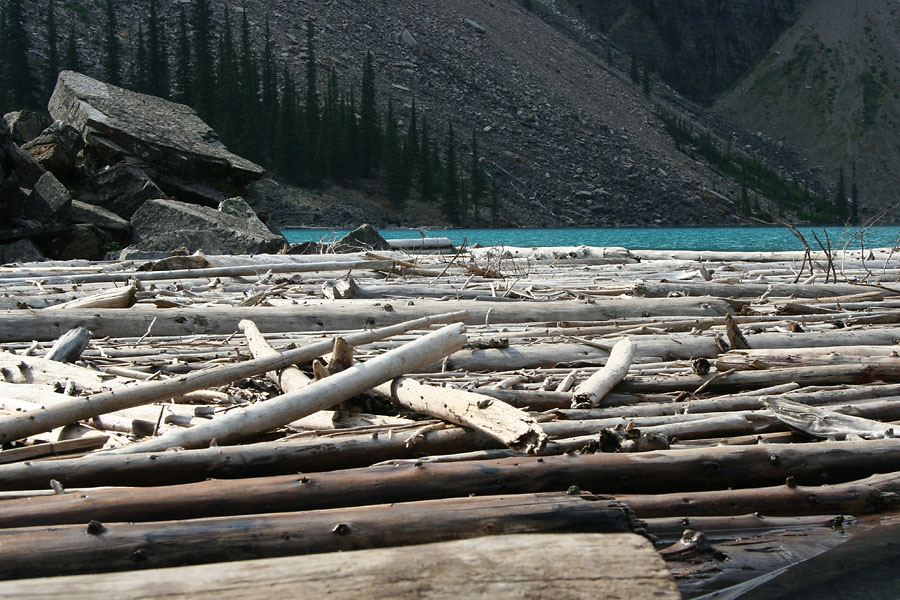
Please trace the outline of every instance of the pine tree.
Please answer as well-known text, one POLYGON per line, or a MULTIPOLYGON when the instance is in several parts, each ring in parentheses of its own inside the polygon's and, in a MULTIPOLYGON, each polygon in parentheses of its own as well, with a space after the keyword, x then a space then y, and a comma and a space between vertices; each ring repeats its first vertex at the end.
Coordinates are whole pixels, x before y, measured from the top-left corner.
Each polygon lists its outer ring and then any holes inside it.
POLYGON ((75 35, 74 30, 70 29, 67 38, 67 45, 64 60, 65 68, 72 71, 81 72, 83 69, 81 58, 78 51, 78 43, 75 35))
POLYGON ((55 87, 56 82, 60 67, 57 40, 58 35, 55 17, 55 0, 48 0, 47 9, 46 26, 47 48, 47 56, 45 78, 46 97, 50 95, 55 87))
POLYGON ((219 45, 215 72, 216 78, 215 111, 217 128, 227 146, 233 144, 236 137, 241 117, 240 113, 239 96, 237 92, 239 75, 230 14, 227 5, 224 9, 222 34, 219 38, 219 45))
POLYGON ((637 59, 636 55, 633 50, 631 53, 631 59, 630 76, 633 84, 637 84, 639 81, 639 72, 637 59))
POLYGON ((497 186, 495 181, 491 179, 490 186, 490 203, 491 225, 493 227, 497 227, 499 216, 499 196, 497 186))
POLYGON ((472 134, 470 168, 469 178, 470 180, 470 190, 471 204, 477 219, 477 212, 482 201, 485 189, 485 175, 481 166, 477 143, 477 132, 473 127, 472 134))
POLYGON ((374 65, 371 52, 367 52, 363 69, 361 93, 360 118, 360 133, 361 167, 363 176, 368 176, 378 162, 379 130, 378 116, 376 102, 374 65))
POLYGON ((852 169, 851 173, 852 181, 850 195, 851 199, 850 216, 850 222, 855 225, 857 225, 859 221, 858 211, 859 197, 857 182, 857 175, 856 164, 855 161, 852 165, 852 169))
POLYGON ((309 175, 311 180, 317 182, 324 176, 324 166, 321 162, 323 149, 319 148, 320 137, 319 132, 320 119, 319 104, 319 99, 317 91, 317 67, 315 54, 314 29, 311 18, 307 18, 306 25, 306 88, 304 108, 306 134, 308 139, 316 142, 316 155, 310 165, 309 175))
POLYGON ((103 62, 104 72, 104 76, 107 82, 114 85, 119 85, 121 82, 120 45, 117 33, 117 23, 115 11, 114 0, 106 0, 106 15, 103 62))
MULTIPOLYGON (((272 38, 268 16, 267 15, 264 28, 262 61, 261 68, 261 100, 260 113, 261 117, 262 151, 267 160, 272 160, 273 154, 272 142, 275 136, 274 124, 278 114, 278 92, 277 77, 274 53, 274 42, 272 38)), ((299 161, 305 162, 306 142, 305 137, 298 140, 304 153, 300 156, 299 161)))
POLYGON ((447 143, 446 145, 444 167, 444 180, 442 193, 443 201, 443 212, 445 217, 452 223, 457 224, 460 220, 459 193, 459 183, 458 178, 455 145, 455 138, 452 123, 448 127, 447 143))
POLYGON ((843 166, 840 166, 839 175, 835 199, 835 213, 839 224, 844 224, 847 220, 848 215, 847 210, 847 195, 844 171, 843 166))
POLYGON ((148 93, 165 98, 169 97, 169 82, 168 59, 166 50, 167 42, 165 36, 165 28, 159 17, 156 0, 149 0, 149 15, 147 35, 147 85, 148 93))
POLYGON ((251 39, 247 11, 245 5, 242 15, 241 29, 239 86, 240 92, 241 127, 237 147, 238 153, 254 160, 260 160, 259 151, 260 142, 259 135, 259 76, 257 72, 257 60, 251 44, 251 39))
POLYGON ((643 66, 641 79, 642 85, 642 91, 644 95, 649 97, 651 93, 650 78, 648 69, 646 65, 643 66))
POLYGON ((28 61, 28 54, 30 47, 30 40, 26 29, 22 4, 22 0, 8 0, 4 13, 5 21, 4 28, 4 39, 5 87, 8 91, 8 103, 17 108, 34 108, 36 104, 36 93, 35 84, 28 61))
POLYGON ((183 4, 179 4, 177 46, 175 60, 175 101, 186 104, 193 100, 191 45, 188 29, 187 18, 183 4))
POLYGON ((433 200, 435 195, 434 170, 432 162, 432 151, 429 133, 429 124, 427 118, 423 116, 421 131, 421 140, 417 157, 417 177, 419 185, 419 191, 423 200, 433 200))
POLYGON ((138 30, 133 49, 133 55, 130 80, 130 87, 135 91, 142 93, 148 93, 147 76, 147 68, 146 45, 143 30, 143 23, 138 20, 138 30))
POLYGON ((9 89, 10 89, 8 68, 9 68, 8 58, 7 31, 7 17, 6 19, 7 8, 4 4, 0 4, 0 113, 4 113, 8 111, 10 98, 9 89))
POLYGON ((385 182, 388 199, 395 208, 401 208, 406 200, 407 190, 405 174, 405 159, 401 150, 397 123, 392 103, 389 99, 388 105, 385 129, 384 148, 385 174, 385 182))
POLYGON ((411 103, 410 117, 404 146, 405 172, 407 183, 407 187, 411 186, 412 180, 417 176, 418 156, 420 152, 417 109, 414 96, 411 103))
POLYGON ((208 121, 212 121, 214 114, 214 84, 212 46, 212 21, 209 0, 192 0, 192 13, 191 17, 193 34, 193 56, 194 60, 193 95, 193 106, 201 117, 208 121))

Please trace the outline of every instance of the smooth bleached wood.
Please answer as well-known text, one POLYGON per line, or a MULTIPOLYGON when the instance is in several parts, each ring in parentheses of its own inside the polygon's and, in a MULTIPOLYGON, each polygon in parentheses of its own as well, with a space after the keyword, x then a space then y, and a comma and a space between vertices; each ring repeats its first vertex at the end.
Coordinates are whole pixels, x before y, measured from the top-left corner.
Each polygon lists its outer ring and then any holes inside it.
POLYGON ((586 403, 593 407, 598 405, 606 394, 625 378, 634 359, 635 351, 635 343, 630 339, 625 339, 616 343, 612 349, 605 365, 576 387, 573 392, 573 403, 586 403))
MULTIPOLYGON (((210 368, 160 382, 144 383, 128 388, 70 400, 48 409, 10 416, 0 417, 0 442, 9 442, 105 413, 179 396, 185 393, 226 384, 237 380, 294 364, 309 361, 330 351, 333 342, 326 340, 274 356, 251 360, 240 363, 210 368)), ((456 321, 465 317, 465 312, 453 312, 417 319, 388 327, 347 335, 346 339, 352 344, 364 344, 435 324, 456 321)), ((19 359, 17 355, 7 355, 19 359)), ((54 361, 44 361, 56 365, 54 361)))
POLYGON ((214 441, 220 444, 229 444, 259 433, 263 433, 336 405, 378 385, 441 359, 462 347, 466 340, 464 325, 454 323, 363 363, 355 365, 346 370, 303 387, 302 389, 231 411, 210 421, 179 431, 173 430, 162 436, 113 451, 123 453, 154 451, 173 447, 194 448, 207 446, 214 441))

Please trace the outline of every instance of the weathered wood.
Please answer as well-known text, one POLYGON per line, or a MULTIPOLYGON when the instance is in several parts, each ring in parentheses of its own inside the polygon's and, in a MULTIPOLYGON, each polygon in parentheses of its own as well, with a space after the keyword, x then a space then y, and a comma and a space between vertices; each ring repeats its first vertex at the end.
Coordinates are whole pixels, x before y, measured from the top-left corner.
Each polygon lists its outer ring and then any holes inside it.
POLYGON ((496 401, 467 391, 450 388, 442 388, 420 383, 406 376, 376 387, 376 392, 411 410, 461 425, 470 427, 490 437, 515 450, 530 454, 541 454, 547 442, 547 436, 533 417, 527 413, 502 402, 496 401))
POLYGON ((102 377, 101 372, 74 365, 66 364, 39 357, 18 355, 0 351, 0 381, 11 384, 37 384, 64 387, 67 382, 72 382, 78 391, 96 391, 109 387, 102 377))
MULTIPOLYGON (((232 382, 244 377, 260 374, 292 364, 308 361, 328 352, 333 345, 329 340, 282 353, 278 356, 266 357, 231 365, 210 368, 166 381, 140 384, 125 390, 103 393, 62 403, 51 409, 10 416, 0 417, 0 443, 12 441, 97 415, 180 395, 185 393, 232 382)), ((346 336, 349 342, 363 344, 434 324, 457 320, 463 317, 465 313, 456 312, 422 318, 387 327, 346 336)))
POLYGON ((873 420, 850 415, 842 414, 838 412, 815 407, 781 398, 774 397, 766 399, 766 405, 776 418, 792 429, 796 429, 816 438, 824 439, 833 437, 840 438, 850 435, 866 437, 894 437, 896 427, 873 420))
POLYGON ((723 299, 697 298, 643 299, 602 299, 590 304, 575 301, 486 303, 473 300, 459 300, 451 304, 435 300, 417 300, 412 303, 398 302, 387 309, 384 301, 353 300, 331 301, 306 300, 298 306, 280 307, 187 307, 174 311, 161 311, 153 307, 136 306, 126 311, 115 309, 74 309, 60 312, 27 310, 0 311, 0 342, 9 341, 51 340, 72 327, 82 325, 93 331, 96 337, 139 337, 145 334, 154 318, 153 334, 159 336, 206 334, 230 334, 236 331, 240 319, 253 320, 262 332, 306 331, 328 331, 387 326, 427 315, 443 314, 449 308, 469 311, 468 324, 483 324, 489 309, 491 323, 507 323, 531 321, 536 318, 559 321, 632 317, 644 314, 709 316, 724 315, 732 309, 723 299))
POLYGON ((91 339, 92 333, 84 327, 79 326, 68 331, 57 339, 44 357, 49 360, 66 363, 75 361, 81 354, 87 346, 91 339))
POLYGON ((764 515, 806 515, 828 513, 841 513, 858 515, 894 511, 900 508, 900 473, 890 472, 843 483, 808 486, 783 483, 777 486, 674 493, 662 493, 643 495, 618 495, 617 499, 627 504, 639 518, 732 515, 758 512, 764 515))
POLYGON ((601 454, 570 456, 519 457, 497 460, 372 467, 329 472, 238 480, 210 481, 181 485, 123 490, 99 490, 87 495, 73 494, 0 502, 0 528, 87 522, 93 518, 104 522, 164 520, 253 513, 319 509, 323 508, 502 493, 530 493, 568 490, 573 484, 583 490, 606 494, 667 492, 775 485, 792 476, 800 486, 845 481, 877 473, 900 470, 900 440, 887 439, 862 442, 821 442, 813 444, 780 444, 685 449, 632 454, 601 454))
POLYGON ((615 533, 607 534, 504 535, 422 545, 224 563, 113 574, 72 576, 49 579, 28 579, 0 583, 0 595, 21 600, 64 596, 71 600, 90 600, 114 597, 124 600, 247 600, 294 596, 302 588, 304 596, 351 600, 360 598, 437 599, 474 598, 488 600, 502 600, 527 597, 537 600, 615 598, 677 600, 681 597, 669 572, 650 542, 636 534, 615 533))
POLYGON ((605 365, 576 387, 573 392, 573 403, 585 403, 591 406, 595 406, 620 382, 624 379, 627 374, 635 355, 635 343, 629 339, 618 341, 612 349, 605 365))
POLYGON ((105 291, 88 296, 78 298, 65 302, 49 306, 43 309, 45 310, 105 308, 126 308, 134 305, 136 288, 133 284, 123 287, 105 291))
POLYGON ((205 423, 180 431, 173 430, 160 437, 115 450, 119 453, 126 453, 163 450, 173 447, 194 448, 207 446, 214 441, 220 444, 229 444, 256 434, 263 433, 336 405, 378 385, 445 357, 461 347, 466 341, 464 324, 453 324, 428 334, 415 341, 292 392, 233 411, 205 423))
POLYGON ((134 569, 137 561, 146 568, 324 552, 331 552, 469 538, 492 534, 519 533, 630 532, 636 527, 624 506, 609 498, 559 494, 523 495, 464 498, 327 510, 193 520, 180 520, 148 524, 108 523, 89 525, 86 536, 84 524, 45 530, 32 528, 0 530, 0 578, 9 579, 28 574, 46 576, 134 569), (144 558, 136 561, 135 553, 144 558))
MULTIPOLYGON (((834 284, 798 284, 778 283, 774 284, 745 282, 738 284, 687 281, 683 282, 652 283, 648 282, 636 284, 633 289, 636 296, 663 298, 676 294, 687 296, 710 296, 722 298, 755 298, 768 294, 771 298, 781 297, 785 298, 789 297, 813 299, 823 298, 827 299, 834 296, 844 296, 869 293, 873 291, 871 287, 863 285, 832 283, 834 284)), ((900 291, 891 291, 880 289, 888 295, 897 295, 900 291)))

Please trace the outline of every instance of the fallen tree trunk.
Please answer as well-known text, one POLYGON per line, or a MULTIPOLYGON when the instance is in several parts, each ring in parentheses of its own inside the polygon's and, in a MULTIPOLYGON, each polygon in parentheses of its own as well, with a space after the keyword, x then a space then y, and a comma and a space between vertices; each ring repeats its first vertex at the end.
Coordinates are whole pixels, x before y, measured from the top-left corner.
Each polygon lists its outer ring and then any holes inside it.
MULTIPOLYGON (((193 391, 230 383, 242 378, 260 374, 292 364, 309 361, 330 351, 333 343, 328 340, 283 353, 279 356, 266 357, 226 366, 218 366, 161 382, 143 383, 129 388, 61 402, 52 408, 16 415, 0 417, 0 443, 10 442, 101 414, 177 396, 193 391)), ((456 312, 422 318, 389 327, 347 335, 346 339, 352 344, 364 344, 438 323, 459 320, 465 313, 456 312)), ((22 358, 15 355, 8 355, 17 359, 22 358)))
POLYGON ((385 353, 364 363, 357 364, 341 372, 310 384, 296 391, 238 409, 209 421, 184 430, 173 430, 162 436, 115 450, 112 452, 127 453, 163 450, 172 447, 194 448, 207 446, 214 441, 220 444, 227 444, 286 425, 291 422, 336 405, 378 385, 445 357, 461 347, 466 341, 464 324, 454 324, 428 334, 410 343, 385 353))
POLYGON ((808 486, 788 484, 766 487, 642 495, 618 495, 617 499, 628 505, 639 518, 734 515, 756 512, 766 515, 807 515, 827 513, 841 513, 858 515, 892 511, 900 509, 900 473, 892 472, 838 484, 808 486))
POLYGON ((385 326, 428 315, 444 313, 450 308, 469 311, 468 324, 484 324, 490 310, 490 323, 528 322, 536 319, 560 321, 633 317, 648 313, 661 315, 716 316, 725 314, 733 310, 726 301, 714 298, 622 299, 599 299, 593 304, 571 301, 535 302, 483 302, 472 300, 455 301, 451 304, 436 300, 417 300, 411 305, 400 301, 387 310, 384 301, 352 300, 330 301, 303 301, 302 310, 297 307, 187 307, 174 311, 161 311, 154 307, 135 306, 127 311, 116 309, 75 309, 64 311, 22 310, 0 311, 0 342, 12 341, 51 340, 75 326, 81 325, 90 329, 98 337, 139 337, 145 334, 155 317, 152 334, 158 336, 174 336, 200 334, 230 334, 237 331, 239 320, 251 319, 262 332, 309 331, 331 331, 385 326))
POLYGON ((620 382, 624 379, 627 374, 635 355, 635 343, 628 338, 617 343, 612 349, 605 365, 576 387, 573 393, 573 403, 586 403, 591 406, 597 406, 604 397, 620 382))
POLYGON ((89 572, 131 570, 139 563, 141 567, 162 567, 320 552, 332 552, 470 538, 489 534, 555 532, 631 532, 635 526, 625 507, 609 498, 560 494, 464 498, 315 511, 162 522, 149 524, 91 522, 86 529, 83 524, 46 530, 30 528, 0 530, 0 580, 20 577, 24 574, 45 577, 89 572))
POLYGON ((223 563, 112 574, 22 580, 0 583, 0 596, 25 600, 64 596, 70 600, 93 600, 100 597, 128 600, 252 600, 294 596, 301 588, 305 597, 326 597, 336 600, 358 600, 362 589, 371 598, 469 598, 492 600, 514 596, 585 600, 604 597, 676 600, 682 598, 668 570, 650 542, 636 534, 614 533, 608 534, 504 535, 412 546, 223 563), (598 561, 605 567, 597 570, 598 561))
POLYGON ((0 502, 0 528, 100 521, 142 521, 316 509, 346 506, 501 493, 529 493, 568 490, 573 485, 599 494, 654 493, 776 485, 793 476, 798 485, 813 485, 828 481, 847 481, 878 472, 900 471, 900 440, 887 439, 862 442, 822 442, 802 445, 778 444, 684 449, 631 454, 604 454, 569 456, 521 457, 484 461, 370 467, 362 469, 240 480, 209 481, 164 487, 121 490, 98 490, 90 494, 70 494, 0 502))
POLYGON ((88 296, 78 298, 65 302, 48 306, 43 309, 45 310, 76 309, 113 308, 126 308, 134 305, 136 288, 133 284, 123 287, 105 291, 88 296))
MULTIPOLYGON (((734 284, 711 282, 687 282, 641 283, 634 285, 634 294, 638 296, 664 298, 671 295, 698 296, 711 296, 723 298, 756 298, 767 294, 772 298, 784 298, 789 297, 810 299, 871 293, 873 289, 869 286, 861 285, 835 283, 831 284, 747 283, 734 284)), ((893 292, 879 289, 883 293, 896 296, 900 291, 893 292)))
POLYGON ((515 450, 529 454, 541 454, 547 442, 547 436, 534 418, 527 413, 502 402, 496 401, 474 393, 451 388, 442 388, 421 383, 407 377, 403 377, 376 387, 375 391, 410 410, 471 428, 515 450))

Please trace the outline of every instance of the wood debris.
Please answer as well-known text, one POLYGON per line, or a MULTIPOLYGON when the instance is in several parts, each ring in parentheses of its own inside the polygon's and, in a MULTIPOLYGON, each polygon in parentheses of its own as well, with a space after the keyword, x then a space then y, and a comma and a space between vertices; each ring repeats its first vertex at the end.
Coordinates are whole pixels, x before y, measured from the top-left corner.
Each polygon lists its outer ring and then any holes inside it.
MULTIPOLYGON (((502 533, 639 534, 654 542, 686 598, 752 578, 832 547, 861 526, 852 518, 900 511, 900 353, 900 256, 888 249, 823 253, 671 252, 579 247, 554 249, 479 248, 308 256, 199 256, 187 261, 32 264, 0 268, 0 579, 119 571, 437 542, 502 533), (774 549, 763 558, 747 549, 755 543, 774 549)), ((28 582, 7 582, 0 591, 28 590, 28 582)))

